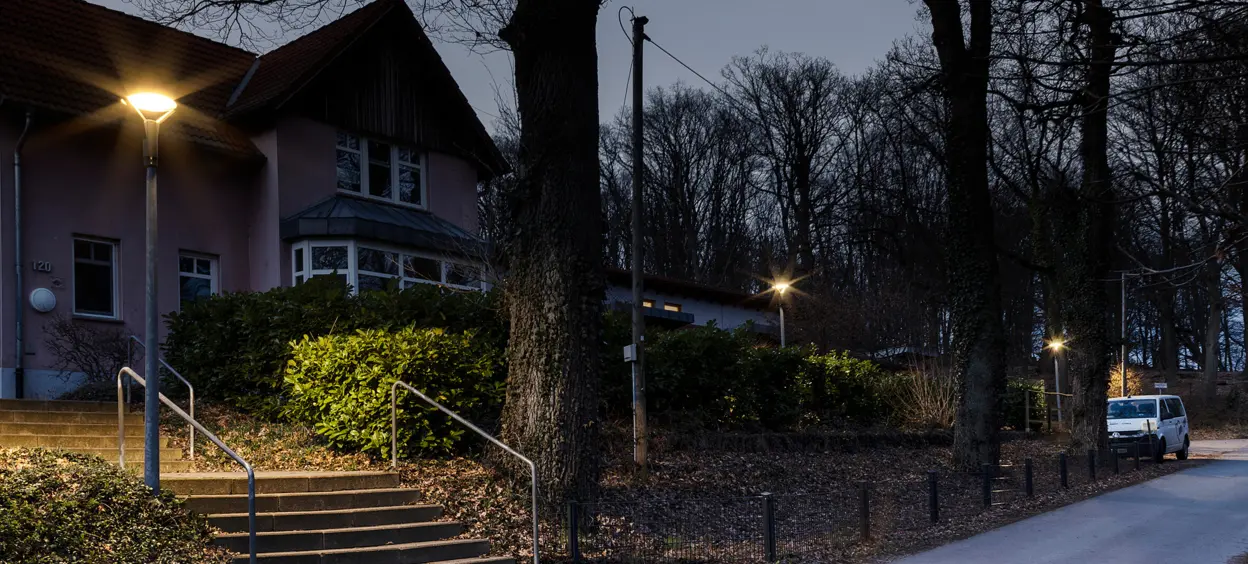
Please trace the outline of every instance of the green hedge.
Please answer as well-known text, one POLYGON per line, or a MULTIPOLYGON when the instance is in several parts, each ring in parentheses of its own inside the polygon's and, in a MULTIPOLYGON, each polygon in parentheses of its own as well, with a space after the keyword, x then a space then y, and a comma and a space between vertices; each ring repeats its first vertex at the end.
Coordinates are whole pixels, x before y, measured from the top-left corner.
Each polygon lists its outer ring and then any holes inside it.
POLYGON ((289 343, 307 336, 316 337, 334 334, 351 334, 360 329, 398 329, 409 326, 446 328, 449 332, 476 331, 478 339, 490 341, 500 348, 506 345, 506 325, 499 311, 498 297, 492 293, 454 291, 422 283, 403 291, 369 292, 349 296, 343 284, 326 276, 295 287, 278 288, 262 293, 229 293, 185 304, 181 311, 167 316, 169 334, 165 344, 167 360, 195 385, 201 397, 223 401, 257 415, 277 416, 284 400, 283 373, 291 352, 289 343))
MULTIPOLYGON (((815 356, 811 348, 797 347, 777 348, 767 344, 747 327, 728 332, 711 326, 668 330, 649 330, 645 361, 648 412, 661 419, 700 427, 787 430, 803 423, 817 423, 838 419, 865 425, 889 420, 893 412, 887 399, 892 376, 873 363, 852 358, 843 352, 815 356)), ((606 361, 602 394, 607 414, 625 416, 631 406, 631 375, 627 364, 606 361)), ((612 359, 619 359, 619 342, 612 342, 610 353, 612 359)), ((609 338, 617 324, 607 322, 609 338)))
POLYGON ((0 561, 31 563, 138 564, 215 564, 231 562, 228 552, 210 545, 214 534, 205 519, 184 510, 182 502, 165 490, 157 496, 138 478, 96 456, 42 450, 0 449, 0 561))
MULTIPOLYGON (((303 339, 293 345, 285 376, 289 394, 283 412, 291 419, 309 424, 335 447, 390 456, 390 396, 393 383, 400 379, 471 421, 481 423, 496 419, 505 393, 501 352, 486 341, 475 338, 474 333, 451 333, 438 329, 416 329, 409 327, 398 331, 362 330, 352 334, 303 339)), ((397 436, 400 455, 413 452, 442 454, 452 451, 467 431, 400 387, 397 436)))

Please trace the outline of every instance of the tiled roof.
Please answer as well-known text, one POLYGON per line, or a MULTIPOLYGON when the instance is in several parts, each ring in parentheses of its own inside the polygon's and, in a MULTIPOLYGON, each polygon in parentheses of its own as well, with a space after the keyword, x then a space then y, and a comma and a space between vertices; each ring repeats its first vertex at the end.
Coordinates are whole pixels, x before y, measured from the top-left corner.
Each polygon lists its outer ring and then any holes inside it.
POLYGON ((469 232, 427 211, 372 201, 360 197, 339 194, 326 199, 283 220, 280 227, 281 237, 286 240, 314 237, 348 237, 377 240, 460 255, 480 255, 484 250, 484 242, 469 232))
POLYGON ((378 0, 300 38, 262 56, 253 77, 246 84, 240 97, 228 109, 229 114, 236 115, 273 103, 279 103, 308 82, 317 71, 345 49, 353 40, 383 17, 402 0, 378 0))
POLYGON ((118 101, 132 89, 157 88, 175 84, 181 91, 166 92, 187 108, 168 124, 173 135, 184 135, 205 144, 250 154, 259 154, 246 135, 213 118, 220 115, 233 90, 256 58, 252 53, 79 0, 0 0, 0 93, 8 101, 32 105, 68 115, 107 118, 117 113, 118 101))

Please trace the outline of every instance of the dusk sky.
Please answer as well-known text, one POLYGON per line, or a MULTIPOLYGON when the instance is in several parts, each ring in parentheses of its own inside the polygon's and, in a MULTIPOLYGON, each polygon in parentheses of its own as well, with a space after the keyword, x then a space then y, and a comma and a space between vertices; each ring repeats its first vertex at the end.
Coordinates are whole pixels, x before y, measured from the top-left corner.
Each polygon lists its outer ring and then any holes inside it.
MULTIPOLYGON (((626 99, 626 86, 630 65, 630 45, 617 20, 618 9, 626 4, 651 20, 646 32, 654 40, 709 79, 719 82, 721 69, 735 56, 751 54, 764 44, 774 51, 800 52, 829 59, 847 74, 859 74, 885 55, 895 40, 909 33, 927 33, 916 18, 919 4, 910 0, 611 0, 601 11, 598 24, 600 107, 604 122, 619 112, 626 99)), ((510 66, 505 52, 483 56, 433 37, 441 55, 482 120, 490 128, 497 111, 496 90, 510 96, 510 66)), ((678 81, 705 87, 702 81, 652 46, 647 46, 644 69, 647 87, 672 84, 678 81)), ((89 0, 110 7, 134 14, 134 7, 123 0, 89 0)), ((630 26, 625 12, 625 27, 630 26)))

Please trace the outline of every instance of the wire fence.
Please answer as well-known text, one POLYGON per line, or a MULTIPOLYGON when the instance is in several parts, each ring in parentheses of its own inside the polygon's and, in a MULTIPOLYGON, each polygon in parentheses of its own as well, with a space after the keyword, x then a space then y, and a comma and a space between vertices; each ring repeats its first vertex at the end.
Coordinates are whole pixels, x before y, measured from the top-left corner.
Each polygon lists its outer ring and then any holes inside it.
POLYGON ((1024 503, 1034 495, 1085 486, 1112 475, 1133 472, 1153 465, 1152 445, 1145 443, 1112 445, 1111 449, 1032 460, 1005 461, 997 467, 983 466, 978 472, 928 471, 925 478, 824 485, 821 491, 740 497, 616 502, 571 503, 564 521, 564 544, 571 562, 614 563, 684 563, 825 562, 841 560, 860 543, 900 533, 919 533, 935 525, 972 518, 994 509, 1024 503))

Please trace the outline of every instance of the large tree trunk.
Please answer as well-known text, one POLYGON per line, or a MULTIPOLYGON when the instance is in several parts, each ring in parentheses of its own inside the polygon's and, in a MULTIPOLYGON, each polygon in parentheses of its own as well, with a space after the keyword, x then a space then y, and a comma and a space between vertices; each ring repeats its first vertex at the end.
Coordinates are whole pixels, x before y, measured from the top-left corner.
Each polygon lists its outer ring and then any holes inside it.
POLYGON ((1000 458, 998 430, 1001 420, 1001 402, 1005 389, 1005 344, 991 195, 988 180, 987 146, 988 142, 987 93, 992 21, 991 0, 970 0, 970 47, 964 39, 961 4, 956 0, 925 0, 931 14, 934 43, 941 61, 942 79, 950 110, 946 146, 949 174, 948 200, 950 301, 952 310, 955 368, 959 377, 961 396, 955 428, 954 463, 965 469, 984 463, 996 464, 1000 458))
POLYGON ((1084 171, 1079 193, 1065 199, 1062 214, 1074 223, 1059 231, 1064 235, 1067 258, 1064 262, 1063 315, 1072 343, 1068 357, 1074 395, 1072 414, 1071 445, 1077 453, 1092 448, 1101 449, 1107 445, 1106 420, 1108 380, 1112 353, 1107 328, 1114 316, 1109 307, 1110 285, 1106 283, 1113 244, 1113 186, 1108 160, 1108 115, 1110 84, 1116 52, 1112 12, 1099 0, 1083 0, 1084 10, 1082 17, 1088 28, 1089 54, 1082 100, 1082 114, 1080 152, 1084 171))
POLYGON ((509 269, 505 286, 511 329, 508 354, 509 378, 502 420, 502 439, 535 461, 546 507, 558 507, 571 496, 590 500, 596 490, 599 471, 597 432, 600 340, 604 294, 599 183, 597 62, 595 26, 599 5, 597 0, 518 0, 512 19, 499 35, 512 47, 521 131, 517 189, 510 202, 513 228, 504 245, 509 269))
POLYGON ((1216 397, 1219 366, 1219 342, 1223 316, 1224 298, 1221 286, 1221 263, 1217 260, 1210 260, 1208 268, 1206 284, 1209 297, 1209 310, 1206 322, 1204 345, 1204 359, 1202 370, 1203 396, 1208 405, 1212 405, 1216 397))

